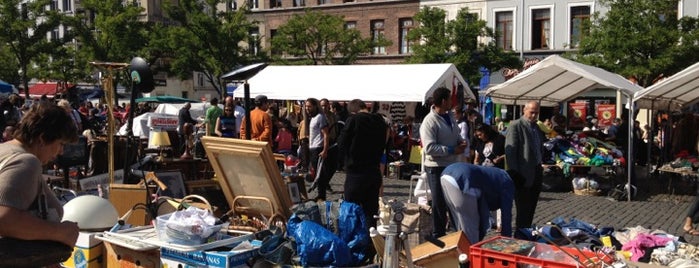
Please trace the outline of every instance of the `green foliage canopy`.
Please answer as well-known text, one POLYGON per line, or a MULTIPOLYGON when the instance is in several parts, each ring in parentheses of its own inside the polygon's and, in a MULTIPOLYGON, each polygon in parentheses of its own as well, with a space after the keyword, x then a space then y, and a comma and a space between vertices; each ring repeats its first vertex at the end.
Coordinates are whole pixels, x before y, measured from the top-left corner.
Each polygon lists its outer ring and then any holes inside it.
POLYGON ((651 85, 660 78, 673 74, 694 63, 699 61, 699 23, 697 18, 685 17, 678 19, 676 0, 601 0, 600 4, 608 7, 609 11, 603 16, 598 13, 594 14, 594 22, 590 28, 590 34, 581 41, 579 51, 569 56, 583 63, 596 66, 629 78, 635 78, 640 86, 647 87, 651 85))
POLYGON ((352 64, 361 55, 371 53, 373 46, 388 46, 390 42, 381 38, 375 41, 370 38, 363 38, 358 29, 346 28, 343 17, 327 14, 321 12, 306 10, 304 14, 294 16, 277 29, 277 34, 273 36, 271 42, 273 59, 280 63, 290 63, 288 56, 292 56, 295 64, 352 64))
POLYGON ((438 8, 425 7, 414 16, 419 25, 408 34, 408 38, 413 44, 413 55, 406 60, 410 63, 453 63, 471 85, 478 85, 481 75, 479 68, 483 67, 491 71, 499 70, 504 67, 513 68, 521 68, 521 62, 515 53, 505 51, 497 46, 494 41, 496 36, 492 29, 488 28, 485 21, 481 20, 474 14, 468 12, 468 8, 464 8, 459 11, 455 20, 446 22, 446 12, 438 8), (479 40, 486 40, 486 42, 479 42, 479 40))

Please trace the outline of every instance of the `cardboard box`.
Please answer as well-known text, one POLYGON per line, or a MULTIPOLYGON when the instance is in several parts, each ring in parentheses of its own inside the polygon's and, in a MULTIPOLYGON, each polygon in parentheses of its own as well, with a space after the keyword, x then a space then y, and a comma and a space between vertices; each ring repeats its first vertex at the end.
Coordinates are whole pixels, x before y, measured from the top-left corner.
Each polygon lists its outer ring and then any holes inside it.
POLYGON ((437 268, 446 267, 458 267, 458 256, 462 253, 469 253, 470 242, 462 231, 458 231, 444 236, 438 240, 444 242, 445 246, 440 248, 429 242, 423 243, 415 247, 410 251, 415 265, 428 268, 433 267, 437 268))
POLYGON ((182 267, 186 268, 190 267, 203 268, 222 268, 249 267, 247 261, 257 256, 260 242, 258 242, 256 247, 252 249, 237 251, 205 251, 183 252, 163 247, 160 248, 161 262, 161 267, 165 268, 172 267, 182 267))
POLYGON ((160 268, 160 253, 158 249, 143 251, 136 251, 108 242, 104 242, 105 249, 107 257, 107 267, 122 267, 145 268, 160 268))
POLYGON ((98 232, 80 232, 72 254, 69 259, 61 264, 65 267, 74 268, 78 267, 83 268, 97 268, 106 267, 104 257, 104 245, 102 241, 95 238, 95 235, 100 233, 98 232))

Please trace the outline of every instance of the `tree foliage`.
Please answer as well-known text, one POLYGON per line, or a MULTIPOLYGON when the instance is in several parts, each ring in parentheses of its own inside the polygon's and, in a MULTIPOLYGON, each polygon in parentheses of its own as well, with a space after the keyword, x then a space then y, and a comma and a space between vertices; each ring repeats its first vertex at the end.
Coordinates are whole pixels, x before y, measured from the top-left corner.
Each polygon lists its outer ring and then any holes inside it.
POLYGON ((19 67, 17 63, 17 59, 11 51, 9 46, 3 43, 0 43, 0 79, 9 83, 18 84, 20 79, 18 71, 19 67))
MULTIPOLYGON (((47 39, 47 34, 57 28, 61 23, 63 17, 58 11, 47 8, 51 2, 50 0, 37 0, 33 1, 11 0, 0 0, 0 26, 0 44, 6 45, 10 52, 14 57, 21 73, 21 78, 24 88, 28 88, 28 77, 33 76, 31 64, 36 61, 41 54, 49 52, 62 45, 62 40, 51 40, 47 39)), ((28 98, 28 91, 25 91, 25 97, 28 98)))
POLYGON ((166 32, 158 42, 168 48, 168 53, 171 58, 170 67, 172 73, 184 79, 192 77, 193 72, 200 72, 204 74, 207 81, 220 93, 224 90, 218 78, 225 73, 259 59, 249 56, 246 48, 238 44, 248 41, 250 31, 254 25, 245 18, 247 10, 243 9, 230 12, 216 10, 217 5, 227 1, 215 0, 200 1, 196 0, 182 0, 176 5, 164 5, 168 17, 178 25, 165 28, 166 32))
POLYGON ((486 22, 480 19, 474 14, 468 12, 468 8, 464 8, 459 11, 455 20, 446 22, 446 12, 438 8, 424 7, 414 17, 419 25, 408 34, 408 38, 413 44, 413 55, 406 60, 410 63, 453 63, 468 82, 473 85, 477 85, 481 76, 480 67, 493 71, 505 67, 512 68, 521 66, 520 60, 514 53, 505 51, 498 47, 494 41, 496 36, 492 29, 486 26, 486 22), (479 42, 480 39, 487 42, 479 42))
POLYGON ((294 16, 277 29, 277 33, 272 39, 271 43, 274 61, 288 63, 286 56, 292 56, 295 63, 300 64, 352 64, 361 55, 370 53, 373 47, 390 45, 389 41, 382 39, 374 41, 370 38, 363 38, 359 30, 345 27, 343 16, 337 16, 315 11, 306 10, 304 14, 294 16))
POLYGON ((697 43, 699 39, 699 24, 697 18, 684 17, 677 19, 677 0, 601 0, 600 4, 607 6, 609 10, 605 15, 595 14, 590 34, 581 41, 579 51, 571 56, 578 61, 605 69, 629 78, 635 78, 640 86, 645 87, 652 85, 658 79, 675 73, 699 60, 699 47, 697 43))

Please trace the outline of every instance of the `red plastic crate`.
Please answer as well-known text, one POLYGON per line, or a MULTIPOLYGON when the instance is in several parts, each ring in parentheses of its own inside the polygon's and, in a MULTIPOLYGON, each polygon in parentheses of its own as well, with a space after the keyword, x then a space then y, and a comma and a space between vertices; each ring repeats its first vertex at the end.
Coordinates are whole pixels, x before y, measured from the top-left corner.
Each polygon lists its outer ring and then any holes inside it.
MULTIPOLYGON (((470 247, 469 252, 469 258, 472 268, 515 268, 522 264, 527 264, 545 268, 567 268, 586 267, 576 262, 569 256, 565 256, 570 263, 563 261, 558 261, 536 258, 510 253, 501 252, 489 249, 482 248, 481 245, 501 239, 518 240, 508 237, 497 236, 487 240, 482 241, 470 247)), ((581 253, 576 248, 562 247, 560 248, 574 256, 589 267, 595 267, 595 264, 589 265, 588 257, 594 261, 599 264, 600 258, 608 265, 612 261, 609 257, 586 250, 581 253)), ((546 244, 532 242, 537 251, 549 251, 551 250, 560 252, 560 249, 554 246, 546 244)))

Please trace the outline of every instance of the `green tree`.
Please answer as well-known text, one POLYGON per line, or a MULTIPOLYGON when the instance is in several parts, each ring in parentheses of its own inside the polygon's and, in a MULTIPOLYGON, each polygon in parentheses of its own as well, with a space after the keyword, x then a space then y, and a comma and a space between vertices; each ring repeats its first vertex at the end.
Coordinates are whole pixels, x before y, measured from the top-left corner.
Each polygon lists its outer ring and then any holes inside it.
POLYGON ((412 56, 407 59, 407 63, 442 63, 449 62, 451 51, 452 42, 451 37, 447 31, 446 16, 446 12, 438 8, 424 7, 414 16, 417 26, 408 33, 408 40, 413 42, 412 50, 413 50, 412 56))
POLYGON ((18 74, 19 67, 17 63, 17 59, 14 55, 10 50, 9 46, 3 43, 0 43, 0 80, 2 80, 12 84, 19 84, 19 72, 18 74))
POLYGON ((76 14, 67 20, 72 29, 71 33, 78 41, 77 51, 87 50, 92 57, 91 61, 110 62, 129 62, 135 56, 147 51, 149 31, 147 24, 141 21, 141 14, 145 9, 134 5, 126 4, 121 0, 82 0, 80 9, 76 10, 76 14))
POLYGON ((275 61, 285 63, 292 61, 297 64, 350 64, 356 61, 359 56, 370 53, 374 46, 388 46, 390 42, 382 38, 374 41, 370 38, 363 38, 359 30, 345 27, 345 22, 342 16, 331 15, 316 11, 306 10, 304 14, 296 14, 283 25, 277 29, 277 34, 271 39, 272 56, 275 61), (290 56, 295 58, 287 58, 290 56))
POLYGON ((207 82, 213 86, 220 95, 225 91, 224 87, 219 79, 222 74, 249 63, 256 58, 249 57, 247 47, 242 47, 238 44, 248 41, 250 30, 254 27, 254 23, 249 22, 246 18, 247 9, 241 9, 232 12, 220 11, 216 9, 217 5, 227 1, 215 0, 200 1, 196 0, 182 0, 176 5, 166 4, 165 9, 169 18, 178 25, 167 28, 167 34, 162 36, 166 39, 154 42, 161 42, 170 50, 162 53, 169 54, 171 71, 183 79, 191 78, 194 72, 200 72, 204 74, 207 82))
POLYGON ((589 36, 581 41, 579 52, 568 55, 580 62, 596 66, 629 78, 634 77, 640 86, 645 87, 652 85, 657 79, 673 74, 694 63, 699 60, 699 47, 697 43, 699 39, 698 23, 697 18, 684 17, 677 19, 677 0, 601 0, 600 4, 609 7, 608 13, 602 15, 596 12, 589 36))
MULTIPOLYGON (((47 53, 62 45, 62 40, 51 40, 47 39, 47 34, 57 28, 61 23, 63 16, 56 10, 49 9, 51 1, 47 0, 24 1, 20 0, 0 0, 0 26, 0 44, 7 44, 9 50, 13 55, 21 73, 21 80, 25 89, 28 88, 28 79, 32 74, 28 73, 34 71, 29 69, 30 65, 42 54, 47 53)), ((28 90, 25 90, 25 98, 29 98, 28 90)))
POLYGON ((408 39, 414 42, 413 49, 413 55, 406 60, 410 63, 453 63, 468 82, 472 85, 477 85, 481 77, 480 67, 493 71, 505 67, 512 68, 521 66, 521 62, 515 53, 505 51, 497 46, 494 41, 496 36, 493 30, 486 26, 486 22, 478 19, 477 15, 468 12, 468 8, 463 8, 458 12, 455 20, 445 22, 446 13, 443 9, 426 7, 418 12, 415 16, 418 26, 408 34, 408 39), (479 38, 489 41, 484 42, 477 42, 479 38))

